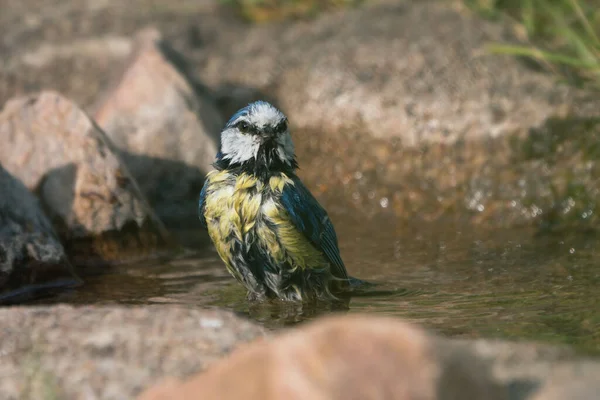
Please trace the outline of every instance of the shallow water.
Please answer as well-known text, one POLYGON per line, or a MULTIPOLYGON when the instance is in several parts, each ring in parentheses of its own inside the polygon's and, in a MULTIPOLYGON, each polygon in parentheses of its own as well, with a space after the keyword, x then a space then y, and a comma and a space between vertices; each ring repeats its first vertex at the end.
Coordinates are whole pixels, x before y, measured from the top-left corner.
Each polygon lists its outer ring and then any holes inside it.
MULTIPOLYGON (((529 229, 484 230, 467 224, 461 225, 451 221, 431 223, 399 223, 385 214, 369 218, 352 216, 347 210, 343 213, 330 213, 337 227, 342 254, 351 275, 377 284, 351 299, 347 309, 273 304, 249 305, 245 299, 245 292, 227 273, 212 247, 186 252, 174 258, 116 267, 101 274, 84 276, 85 285, 49 298, 38 299, 33 303, 112 304, 162 304, 166 303, 203 307, 217 306, 236 311, 274 329, 294 324, 330 312, 364 312, 374 315, 392 315, 415 321, 436 332, 457 337, 489 337, 537 340, 552 343, 568 343, 585 353, 600 353, 600 273, 596 264, 599 239, 591 234, 567 235, 537 235, 529 229)), ((188 243, 194 243, 198 232, 182 232, 188 243)))

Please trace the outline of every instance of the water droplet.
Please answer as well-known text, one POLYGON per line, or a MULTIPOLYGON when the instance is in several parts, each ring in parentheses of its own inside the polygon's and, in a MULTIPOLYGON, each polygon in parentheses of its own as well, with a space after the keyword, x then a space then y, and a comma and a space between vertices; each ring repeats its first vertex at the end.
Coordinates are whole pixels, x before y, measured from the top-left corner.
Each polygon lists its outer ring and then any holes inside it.
POLYGON ((353 200, 355 200, 356 201, 360 199, 360 193, 358 192, 354 192, 352 195, 353 200))
POLYGON ((584 211, 581 215, 582 218, 585 219, 586 219, 592 215, 592 210, 588 210, 584 211))
POLYGON ((370 199, 374 199, 375 195, 375 192, 371 191, 369 192, 368 193, 368 198, 370 199))
POLYGON ((209 318, 205 318, 200 320, 200 326, 203 328, 211 329, 215 329, 219 328, 223 326, 223 321, 219 319, 209 318))
POLYGON ((358 180, 362 179, 363 175, 364 174, 360 171, 356 171, 358 172, 355 172, 354 176, 356 180, 358 180))
POLYGON ((485 207, 483 204, 479 204, 477 207, 477 210, 480 212, 484 211, 485 207))
POLYGON ((382 208, 387 208, 389 204, 389 201, 387 197, 384 197, 380 199, 380 204, 382 208))
POLYGON ((570 248, 569 251, 570 254, 574 254, 575 253, 575 249, 574 248, 570 248))

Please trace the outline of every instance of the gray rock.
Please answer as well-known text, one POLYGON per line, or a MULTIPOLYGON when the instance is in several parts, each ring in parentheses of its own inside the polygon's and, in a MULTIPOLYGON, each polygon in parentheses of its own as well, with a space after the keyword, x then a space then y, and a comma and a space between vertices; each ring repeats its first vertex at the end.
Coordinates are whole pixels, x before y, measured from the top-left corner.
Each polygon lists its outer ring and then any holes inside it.
POLYGON ((19 178, 31 190, 37 191, 61 236, 68 240, 83 240, 94 239, 86 249, 108 259, 118 258, 122 246, 114 240, 114 234, 131 233, 136 237, 148 233, 140 243, 128 242, 125 246, 154 245, 167 237, 161 223, 146 203, 135 182, 115 154, 112 145, 106 136, 82 110, 69 100, 54 92, 44 92, 38 95, 18 98, 7 102, 0 116, 0 134, 3 144, 0 148, 0 160, 8 171, 19 178))
MULTIPOLYGON (((255 26, 223 28, 201 53, 196 54, 199 75, 208 86, 222 89, 222 100, 233 109, 253 98, 269 96, 275 98, 297 128, 319 132, 358 131, 379 138, 399 137, 405 147, 424 142, 454 142, 460 139, 492 137, 526 130, 541 123, 565 106, 572 106, 578 115, 596 115, 600 101, 588 94, 555 82, 552 76, 534 72, 514 57, 490 54, 485 47, 488 43, 511 40, 500 24, 490 23, 465 11, 461 13, 446 1, 386 1, 343 12, 323 15, 315 21, 255 26)), ((297 141, 309 140, 303 134, 297 141)))
MULTIPOLYGON (((26 286, 40 285, 47 284, 56 278, 70 278, 70 272, 63 248, 50 222, 41 209, 38 201, 25 186, 5 170, 0 163, 0 303, 9 298, 14 291, 26 286)), ((74 283, 74 279, 65 279, 63 283, 74 283)), ((62 284, 55 282, 58 286, 62 284)))
POLYGON ((95 119, 121 151, 123 160, 158 214, 164 221, 173 220, 180 226, 182 221, 194 220, 197 213, 197 199, 206 175, 216 155, 220 131, 223 125, 220 115, 212 101, 190 77, 186 75, 184 63, 179 55, 163 41, 161 34, 155 29, 147 29, 138 33, 135 42, 136 48, 125 69, 97 107, 95 119))
POLYGON ((529 399, 533 400, 552 399, 579 399, 596 397, 580 397, 594 393, 598 386, 597 378, 600 374, 600 362, 596 359, 587 358, 579 356, 569 347, 554 346, 537 343, 482 339, 474 340, 468 340, 438 339, 436 352, 446 361, 448 366, 469 363, 475 358, 489 369, 492 378, 496 383, 506 387, 512 399, 529 399))
POLYGON ((185 377, 204 368, 242 342, 263 336, 262 329, 227 312, 168 307, 82 307, 59 306, 55 307, 14 307, 0 310, 0 352, 2 359, 0 366, 0 398, 8 400, 19 399, 132 399, 137 393, 163 376, 185 377))
POLYGON ((566 399, 573 400, 590 400, 600 398, 600 383, 598 379, 599 370, 595 370, 586 377, 571 377, 567 380, 550 383, 534 395, 530 400, 562 400, 566 399))

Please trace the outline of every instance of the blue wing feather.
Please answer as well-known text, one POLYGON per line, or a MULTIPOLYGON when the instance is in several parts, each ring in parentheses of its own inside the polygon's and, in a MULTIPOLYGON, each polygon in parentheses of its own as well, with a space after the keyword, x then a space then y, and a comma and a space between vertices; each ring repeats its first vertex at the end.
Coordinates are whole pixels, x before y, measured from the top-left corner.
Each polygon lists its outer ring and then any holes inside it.
POLYGON ((327 213, 300 180, 299 178, 293 177, 293 185, 289 184, 285 185, 281 198, 281 203, 288 213, 297 229, 303 233, 315 246, 323 252, 331 264, 333 275, 339 278, 347 279, 348 277, 346 269, 340 256, 337 237, 332 223, 327 213))

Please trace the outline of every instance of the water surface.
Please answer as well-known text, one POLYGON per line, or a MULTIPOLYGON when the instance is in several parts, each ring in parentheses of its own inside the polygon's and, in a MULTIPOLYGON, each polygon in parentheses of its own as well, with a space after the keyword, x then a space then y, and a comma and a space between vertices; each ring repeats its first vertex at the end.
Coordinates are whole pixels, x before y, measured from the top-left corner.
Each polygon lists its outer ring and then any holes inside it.
MULTIPOLYGON (((236 311, 274 329, 295 324, 329 312, 368 313, 372 315, 392 315, 416 322, 438 333, 458 337, 491 337, 515 339, 529 339, 560 344, 570 344, 585 353, 600 353, 600 273, 597 267, 599 239, 593 234, 565 234, 537 235, 530 229, 485 229, 452 221, 431 223, 399 223, 396 219, 380 215, 368 218, 354 216, 347 210, 342 213, 331 213, 338 231, 342 253, 350 274, 377 284, 372 288, 350 299, 348 309, 270 304, 249 305, 245 299, 245 291, 228 274, 212 247, 187 251, 173 258, 116 267, 99 274, 84 276, 85 285, 50 298, 39 299, 35 303, 110 304, 175 304, 197 307, 216 306, 236 311)), ((198 232, 182 232, 188 244, 194 242, 198 232)))

